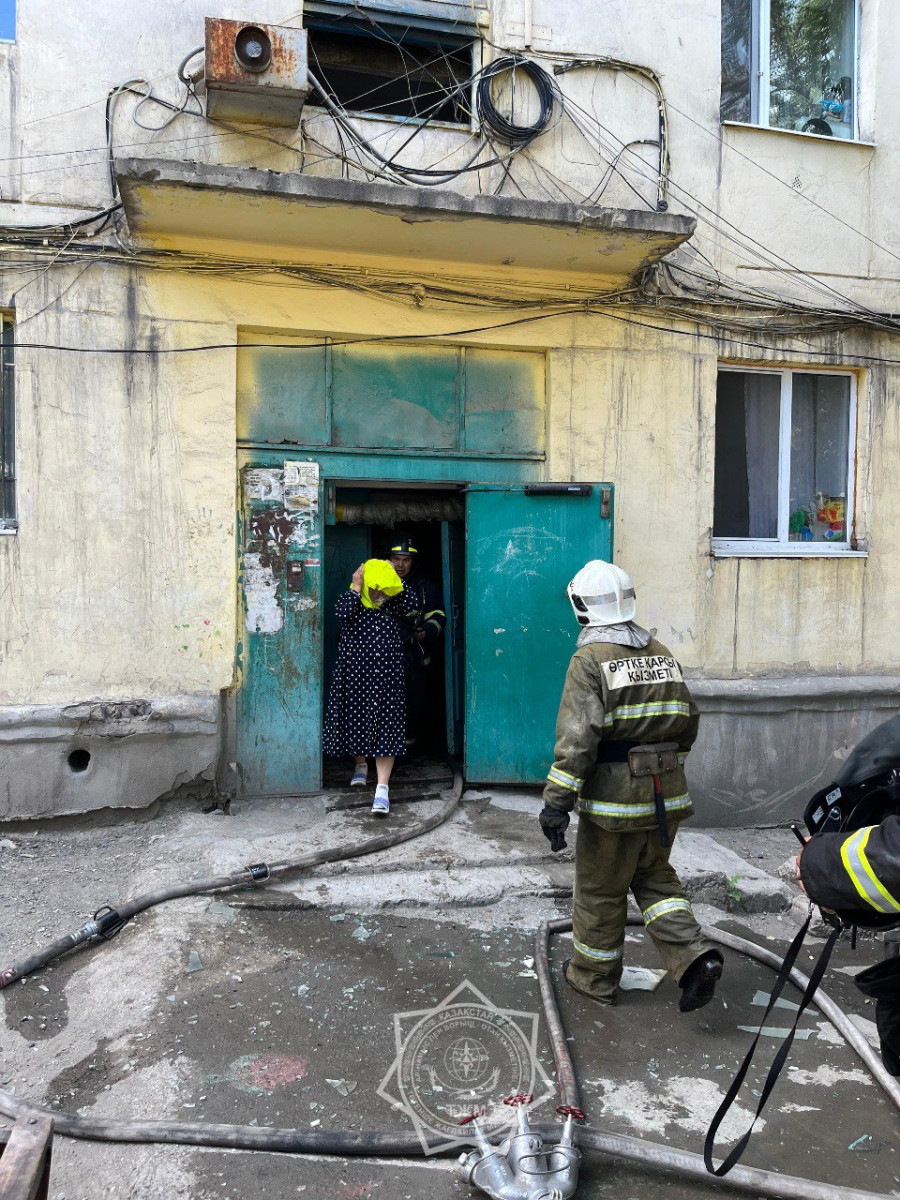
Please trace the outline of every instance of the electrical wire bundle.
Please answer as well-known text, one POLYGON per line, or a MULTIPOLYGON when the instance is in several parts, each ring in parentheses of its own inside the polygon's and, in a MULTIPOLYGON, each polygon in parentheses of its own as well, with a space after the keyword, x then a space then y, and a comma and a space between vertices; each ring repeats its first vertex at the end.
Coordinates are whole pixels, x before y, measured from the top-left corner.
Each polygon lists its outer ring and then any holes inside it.
MULTIPOLYGON (((777 335, 826 333, 856 325, 897 332, 900 322, 851 299, 814 274, 802 270, 737 227, 686 188, 669 180, 669 106, 653 69, 607 56, 574 57, 550 53, 541 55, 552 67, 552 74, 538 62, 495 46, 500 55, 465 79, 455 76, 450 97, 478 120, 465 137, 476 145, 460 165, 446 164, 465 150, 459 142, 437 162, 418 166, 400 162, 400 155, 432 124, 449 97, 445 89, 394 151, 383 153, 376 142, 396 135, 397 127, 366 137, 345 107, 313 71, 309 76, 322 107, 320 116, 331 121, 341 149, 319 143, 321 158, 307 156, 313 137, 302 127, 300 148, 253 127, 238 127, 206 117, 196 89, 203 67, 188 71, 188 64, 203 51, 199 46, 184 57, 176 72, 182 91, 176 102, 158 96, 149 81, 135 78, 110 90, 106 98, 107 163, 113 202, 99 211, 70 222, 0 228, 0 244, 51 266, 64 262, 130 262, 161 269, 202 269, 211 273, 270 279, 277 273, 326 286, 345 287, 415 303, 507 308, 544 307, 548 316, 573 311, 600 313, 623 305, 676 319, 681 329, 650 322, 649 327, 681 334, 687 321, 708 326, 715 338, 751 333, 777 335), (470 282, 431 278, 387 278, 369 270, 244 262, 222 256, 152 251, 121 242, 115 218, 121 210, 115 176, 114 126, 117 104, 125 93, 139 98, 131 117, 140 128, 158 134, 181 116, 203 120, 216 138, 231 136, 260 140, 298 156, 301 171, 334 159, 370 178, 407 186, 446 186, 466 175, 475 175, 481 189, 494 167, 502 170, 493 192, 498 195, 507 183, 527 196, 512 167, 516 161, 526 165, 536 186, 549 198, 588 207, 598 205, 613 177, 630 189, 644 208, 666 210, 669 187, 700 227, 732 250, 793 281, 798 289, 815 297, 810 301, 722 276, 695 241, 666 261, 647 269, 625 287, 598 294, 582 287, 545 295, 530 295, 527 284, 475 290, 470 282), (623 71, 651 95, 658 111, 659 137, 622 140, 600 121, 594 101, 593 112, 562 90, 558 80, 573 70, 623 71), (606 168, 591 190, 579 196, 528 149, 564 121, 572 126, 606 168), (517 81, 524 77, 538 99, 537 115, 531 120, 515 120, 517 81), (169 113, 160 125, 141 120, 142 109, 152 102, 169 113), (659 160, 652 166, 640 148, 654 146, 659 160), (118 247, 97 239, 110 226, 118 247), (508 105, 496 101, 497 86, 507 88, 508 105)), ((374 35, 399 47, 400 42, 371 19, 374 35)), ((899 256, 861 231, 852 231, 898 260, 899 256)), ((405 48, 418 71, 428 73, 434 60, 420 62, 405 48)), ((709 136, 715 134, 688 114, 673 109, 709 136)), ((852 230, 848 223, 810 200, 814 206, 852 230)), ((621 314, 617 319, 634 324, 649 324, 621 314)), ((23 260, 18 256, 5 270, 18 270, 23 260)))
POLYGON ((538 63, 514 54, 496 59, 481 71, 476 85, 476 113, 481 126, 500 142, 510 146, 523 148, 545 131, 553 115, 555 104, 561 97, 555 81, 538 63), (536 119, 530 124, 517 124, 500 111, 494 101, 492 90, 493 81, 501 75, 519 70, 532 82, 540 103, 540 111, 536 119))

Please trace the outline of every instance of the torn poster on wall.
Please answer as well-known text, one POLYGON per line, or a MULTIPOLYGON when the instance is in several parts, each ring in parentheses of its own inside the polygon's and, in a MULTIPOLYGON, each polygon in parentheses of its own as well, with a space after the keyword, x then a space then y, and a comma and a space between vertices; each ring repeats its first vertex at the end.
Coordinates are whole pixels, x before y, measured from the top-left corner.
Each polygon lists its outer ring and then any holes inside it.
MULTIPOLYGON (((282 468, 247 468, 244 477, 247 539, 244 560, 243 584, 246 628, 250 633, 271 634, 279 632, 284 624, 283 608, 286 592, 284 583, 285 565, 289 557, 296 557, 296 550, 312 557, 305 561, 318 563, 319 464, 305 461, 287 461, 282 468)), ((290 596, 291 606, 298 611, 317 608, 317 599, 305 596, 290 596)))
POLYGON ((300 461, 288 461, 284 463, 283 482, 283 497, 286 512, 305 512, 314 513, 318 510, 319 467, 317 463, 300 461))

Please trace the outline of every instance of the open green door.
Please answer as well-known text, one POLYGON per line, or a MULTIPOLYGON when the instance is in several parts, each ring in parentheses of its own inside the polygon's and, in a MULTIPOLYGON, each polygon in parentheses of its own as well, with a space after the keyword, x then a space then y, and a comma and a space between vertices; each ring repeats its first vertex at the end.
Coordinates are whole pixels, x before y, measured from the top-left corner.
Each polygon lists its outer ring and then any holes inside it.
POLYGON ((451 757, 458 758, 462 756, 464 635, 463 603, 465 582, 464 559, 464 531, 459 523, 444 521, 442 525, 442 568, 444 588, 444 604, 447 617, 444 638, 445 693, 447 749, 451 757))
POLYGON ((465 774, 472 783, 535 784, 543 781, 553 758, 556 716, 567 665, 575 646, 578 631, 565 587, 586 560, 612 558, 612 486, 604 484, 542 484, 472 487, 467 490, 466 569, 465 774))
POLYGON ((261 796, 316 791, 321 785, 322 649, 321 489, 318 463, 294 459, 277 468, 247 465, 241 473, 241 536, 239 569, 243 630, 239 640, 237 714, 237 754, 244 795, 261 796))

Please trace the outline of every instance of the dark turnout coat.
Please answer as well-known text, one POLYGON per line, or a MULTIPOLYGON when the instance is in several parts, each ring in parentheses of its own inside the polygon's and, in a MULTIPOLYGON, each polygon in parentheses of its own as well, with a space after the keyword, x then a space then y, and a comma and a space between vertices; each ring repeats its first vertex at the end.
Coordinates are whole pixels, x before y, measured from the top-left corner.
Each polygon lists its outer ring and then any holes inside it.
POLYGON ((816 835, 806 845, 800 858, 800 875, 807 893, 814 903, 837 910, 870 910, 883 914, 896 913, 900 921, 900 816, 889 816, 878 825, 866 827, 850 833, 824 833, 816 835))
POLYGON ((686 686, 680 665, 662 643, 652 638, 643 649, 601 641, 587 642, 576 650, 569 665, 558 715, 554 760, 544 790, 544 803, 567 812, 577 805, 578 813, 611 832, 650 830, 657 825, 653 779, 632 777, 626 761, 606 761, 603 744, 677 742, 680 766, 660 777, 667 816, 675 822, 691 815, 693 811, 683 767, 684 760, 697 735, 700 714, 686 686))

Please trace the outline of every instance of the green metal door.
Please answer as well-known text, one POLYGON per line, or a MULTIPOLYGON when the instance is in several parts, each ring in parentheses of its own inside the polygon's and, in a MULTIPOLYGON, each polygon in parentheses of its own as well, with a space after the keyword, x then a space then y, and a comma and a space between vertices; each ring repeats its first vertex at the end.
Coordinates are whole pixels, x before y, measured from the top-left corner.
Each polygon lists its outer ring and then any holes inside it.
POLYGON ((244 795, 294 794, 317 790, 321 785, 322 649, 321 487, 317 462, 294 460, 277 467, 249 465, 241 472, 241 536, 239 574, 242 600, 243 631, 238 652, 239 684, 237 699, 237 753, 244 795))
POLYGON ((447 749, 454 758, 462 754, 463 703, 464 627, 464 596, 465 582, 464 559, 464 531, 459 523, 444 521, 442 525, 442 569, 444 589, 444 604, 447 617, 444 638, 445 691, 447 749))
POLYGON ((566 592, 566 584, 588 559, 612 559, 612 487, 604 484, 528 484, 468 488, 466 533, 465 752, 466 778, 476 783, 542 783, 552 761, 556 715, 567 666, 575 645, 578 630, 566 592))

